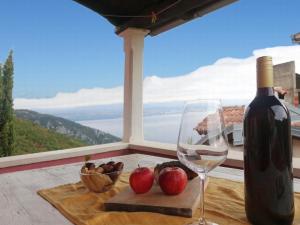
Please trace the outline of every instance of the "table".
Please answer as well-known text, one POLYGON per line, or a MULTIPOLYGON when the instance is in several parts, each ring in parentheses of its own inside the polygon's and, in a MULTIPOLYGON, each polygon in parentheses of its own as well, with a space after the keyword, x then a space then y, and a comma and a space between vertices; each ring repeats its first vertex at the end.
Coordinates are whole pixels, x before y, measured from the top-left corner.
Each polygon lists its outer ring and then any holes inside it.
MULTIPOLYGON (((68 183, 74 183, 79 181, 79 171, 83 163, 76 163, 60 166, 50 167, 39 169, 18 172, 5 174, 0 175, 0 224, 7 225, 51 225, 55 224, 64 225, 71 225, 71 223, 46 201, 36 194, 37 191, 41 189, 49 188, 68 183)), ((117 161, 123 161, 125 165, 124 171, 131 171, 139 165, 154 167, 157 163, 161 163, 166 161, 170 161, 170 159, 139 154, 133 154, 110 158, 96 161, 96 163, 108 161, 112 160, 117 161)), ((243 181, 243 171, 237 169, 218 167, 210 173, 210 176, 225 178, 237 181, 243 181)), ((294 183, 295 191, 300 191, 300 179, 294 179, 294 183)))

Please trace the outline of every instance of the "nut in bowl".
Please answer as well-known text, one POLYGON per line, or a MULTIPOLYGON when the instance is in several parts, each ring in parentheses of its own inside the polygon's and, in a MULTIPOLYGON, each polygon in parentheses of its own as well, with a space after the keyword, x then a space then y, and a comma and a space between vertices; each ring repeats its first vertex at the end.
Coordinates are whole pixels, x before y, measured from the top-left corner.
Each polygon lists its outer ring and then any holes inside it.
POLYGON ((115 183, 118 179, 119 176, 122 172, 124 164, 121 162, 116 163, 112 161, 105 164, 101 164, 100 166, 96 167, 94 163, 87 162, 84 165, 81 169, 80 176, 82 182, 85 186, 88 189, 93 192, 94 192, 98 193, 107 191, 111 188, 112 188, 115 183))

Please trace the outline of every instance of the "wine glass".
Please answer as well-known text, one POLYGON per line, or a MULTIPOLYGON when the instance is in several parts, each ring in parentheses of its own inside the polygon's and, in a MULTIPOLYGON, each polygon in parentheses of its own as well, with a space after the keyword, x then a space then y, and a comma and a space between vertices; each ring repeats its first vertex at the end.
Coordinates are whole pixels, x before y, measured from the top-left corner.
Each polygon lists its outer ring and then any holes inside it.
POLYGON ((177 145, 177 155, 181 163, 182 163, 199 175, 200 179, 200 219, 196 222, 192 223, 192 225, 216 225, 215 223, 207 222, 204 217, 204 186, 206 175, 207 173, 225 161, 228 153, 228 144, 225 126, 224 124, 223 111, 220 100, 210 99, 206 100, 201 100, 191 101, 186 104, 182 116, 177 145))

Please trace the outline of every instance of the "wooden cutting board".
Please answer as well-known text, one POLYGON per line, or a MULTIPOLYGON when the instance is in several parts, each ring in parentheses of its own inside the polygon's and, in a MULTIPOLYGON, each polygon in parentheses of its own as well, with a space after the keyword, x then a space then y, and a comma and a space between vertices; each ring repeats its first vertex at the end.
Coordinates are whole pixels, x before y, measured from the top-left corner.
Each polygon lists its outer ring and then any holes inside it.
MULTIPOLYGON (((200 184, 199 177, 198 177, 188 182, 187 186, 183 192, 178 195, 173 196, 169 196, 164 194, 163 193, 158 185, 154 185, 151 190, 147 193, 143 194, 136 194, 128 187, 118 194, 104 203, 105 209, 108 211, 122 211, 135 212, 140 211, 155 212, 164 214, 181 216, 186 217, 192 217, 199 204, 200 196, 200 184)), ((207 179, 205 187, 209 181, 207 179)))

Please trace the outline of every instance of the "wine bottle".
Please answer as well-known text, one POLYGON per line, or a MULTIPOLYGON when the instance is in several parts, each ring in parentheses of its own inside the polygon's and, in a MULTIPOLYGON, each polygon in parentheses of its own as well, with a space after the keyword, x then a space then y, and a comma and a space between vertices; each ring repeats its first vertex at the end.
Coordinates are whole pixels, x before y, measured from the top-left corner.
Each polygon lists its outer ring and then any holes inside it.
POLYGON ((267 56, 257 58, 257 91, 256 96, 247 108, 245 113, 244 124, 244 167, 245 189, 245 208, 247 217, 250 222, 255 225, 292 225, 294 216, 294 204, 292 154, 292 144, 290 124, 290 117, 288 109, 274 96, 273 81, 273 71, 272 58, 267 56))

